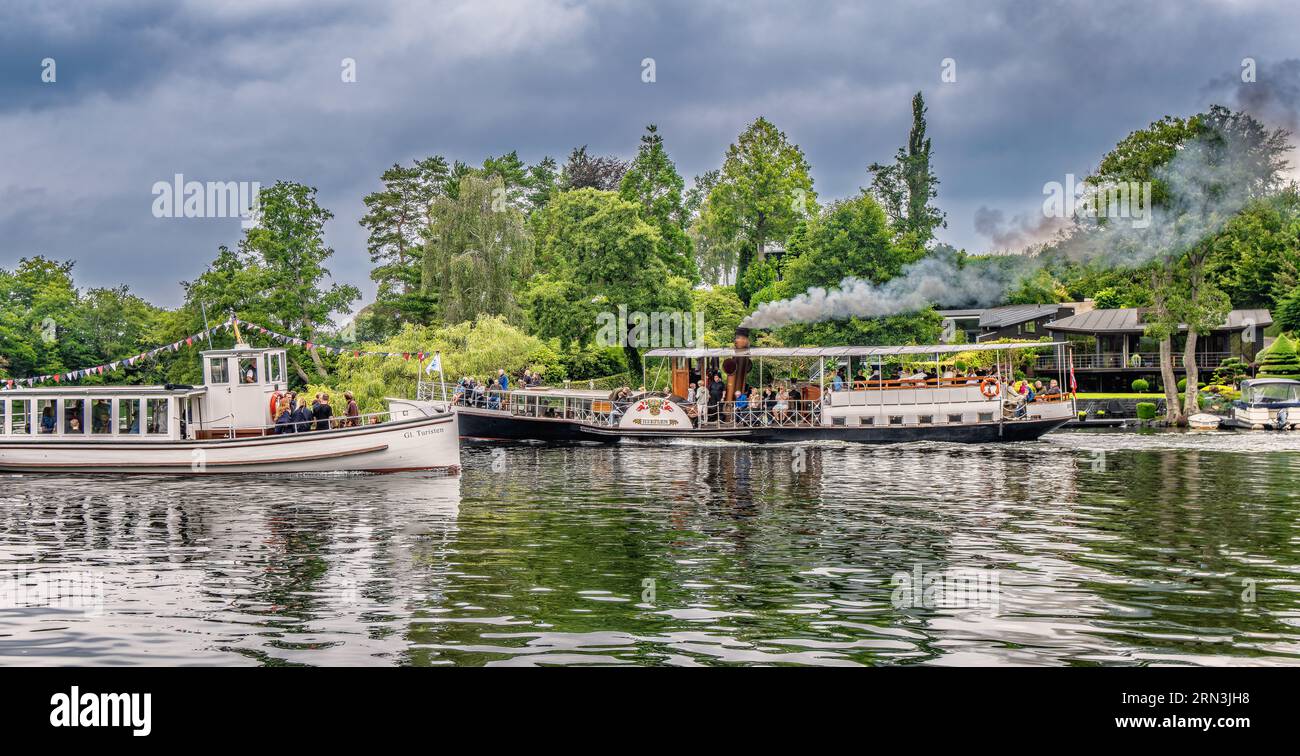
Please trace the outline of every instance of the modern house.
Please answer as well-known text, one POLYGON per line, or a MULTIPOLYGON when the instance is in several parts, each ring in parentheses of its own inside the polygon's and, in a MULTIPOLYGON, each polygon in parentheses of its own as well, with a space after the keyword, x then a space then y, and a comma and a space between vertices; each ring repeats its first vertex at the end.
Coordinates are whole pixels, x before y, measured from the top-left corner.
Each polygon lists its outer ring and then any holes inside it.
MULTIPOLYGON (((1129 391, 1133 380, 1142 377, 1157 386, 1159 380, 1159 341, 1145 335, 1147 311, 1139 307, 1107 310, 1092 309, 1056 319, 1044 325, 1048 336, 1071 343, 1073 367, 1080 390, 1103 391, 1129 391)), ((1264 329, 1272 324, 1270 312, 1264 309, 1231 310, 1223 323, 1208 333, 1198 335, 1196 347, 1196 366, 1207 374, 1228 358, 1237 358, 1247 363, 1253 362, 1256 354, 1264 348, 1264 329)), ((1181 375, 1186 372, 1183 352, 1186 342, 1186 326, 1182 325, 1173 340, 1175 372, 1181 375)), ((1055 356, 1038 357, 1034 372, 1053 373, 1060 367, 1055 356)))
POLYGON ((1056 319, 1073 315, 1091 303, 1065 303, 1061 304, 1048 304, 1012 305, 978 309, 939 310, 938 314, 944 319, 942 343, 977 343, 983 341, 1003 339, 1036 340, 1048 334, 1045 327, 1056 319), (956 337, 958 333, 963 334, 963 338, 956 337))

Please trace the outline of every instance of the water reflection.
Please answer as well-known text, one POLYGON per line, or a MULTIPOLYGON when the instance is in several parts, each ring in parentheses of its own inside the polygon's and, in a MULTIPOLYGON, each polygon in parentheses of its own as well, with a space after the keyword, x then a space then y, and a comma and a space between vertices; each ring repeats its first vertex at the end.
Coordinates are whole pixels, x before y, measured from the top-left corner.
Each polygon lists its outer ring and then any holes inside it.
POLYGON ((1300 438, 1262 434, 1164 435, 1057 433, 1040 442, 993 447, 716 444, 466 447, 461 478, 411 476, 257 479, 7 478, 0 502, 0 569, 28 575, 87 568, 104 577, 103 613, 32 607, 0 611, 0 660, 22 663, 549 665, 580 664, 1291 664, 1300 656, 1296 520, 1300 510, 1300 438), (894 574, 940 576, 970 569, 997 576, 995 604, 899 603, 894 574))

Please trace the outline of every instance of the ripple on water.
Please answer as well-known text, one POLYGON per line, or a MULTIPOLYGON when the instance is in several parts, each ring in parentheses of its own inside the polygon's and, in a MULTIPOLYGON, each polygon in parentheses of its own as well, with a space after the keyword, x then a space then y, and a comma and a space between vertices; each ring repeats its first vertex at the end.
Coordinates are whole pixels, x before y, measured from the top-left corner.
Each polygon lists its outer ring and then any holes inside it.
POLYGON ((1300 434, 1069 432, 1028 443, 985 446, 922 443, 872 447, 845 444, 752 446, 724 442, 568 446, 467 446, 460 478, 415 475, 208 479, 10 476, 0 497, 0 569, 8 587, 25 586, 26 605, 0 611, 0 663, 67 664, 767 665, 988 664, 1294 664, 1300 661, 1300 434))

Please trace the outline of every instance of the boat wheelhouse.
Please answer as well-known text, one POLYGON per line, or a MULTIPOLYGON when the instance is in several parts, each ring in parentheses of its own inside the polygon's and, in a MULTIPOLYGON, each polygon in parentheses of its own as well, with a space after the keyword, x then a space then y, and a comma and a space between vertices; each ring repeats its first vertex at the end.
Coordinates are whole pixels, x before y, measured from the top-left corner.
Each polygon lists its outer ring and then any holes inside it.
POLYGON ((730 348, 652 349, 645 357, 663 362, 653 376, 646 370, 646 385, 657 386, 666 366, 665 390, 632 394, 567 388, 527 388, 459 397, 455 404, 463 437, 506 440, 608 441, 622 439, 724 438, 749 441, 794 441, 828 439, 876 443, 929 440, 973 442, 1034 439, 1074 418, 1073 397, 1059 389, 1033 398, 1015 392, 1002 377, 1013 374, 1012 350, 1063 348, 1061 343, 1025 342, 1000 344, 873 347, 748 348, 747 333, 730 348), (690 386, 712 370, 725 375, 726 389, 721 401, 699 404, 687 398, 690 386), (990 367, 980 376, 942 369, 961 352, 991 353, 990 367), (787 399, 750 403, 747 389, 754 379, 760 387, 773 378, 787 389, 787 399), (933 374, 916 370, 922 364, 933 365, 933 374), (773 375, 773 362, 783 365, 773 375))
POLYGON ((1234 402, 1229 420, 1234 427, 1260 430, 1265 429, 1289 430, 1300 429, 1300 381, 1274 378, 1262 378, 1240 382, 1241 398, 1234 402))
POLYGON ((118 472, 181 472, 204 473, 357 471, 380 472, 459 468, 458 435, 455 415, 442 403, 389 398, 387 412, 322 422, 329 427, 309 430, 304 422, 291 433, 277 432, 272 402, 287 386, 284 348, 256 348, 240 343, 232 349, 202 351, 204 385, 97 386, 50 385, 0 390, 0 471, 118 472))

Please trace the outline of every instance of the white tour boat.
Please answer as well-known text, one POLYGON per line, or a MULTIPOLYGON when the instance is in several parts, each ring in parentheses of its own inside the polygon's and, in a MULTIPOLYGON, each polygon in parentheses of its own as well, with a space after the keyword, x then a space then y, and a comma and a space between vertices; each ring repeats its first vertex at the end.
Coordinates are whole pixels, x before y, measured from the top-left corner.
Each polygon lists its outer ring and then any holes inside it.
POLYGON ((202 351, 204 385, 200 386, 46 386, 0 390, 0 472, 114 473, 181 473, 188 474, 321 472, 354 471, 379 473, 421 470, 459 471, 458 418, 445 403, 389 398, 387 412, 361 416, 354 425, 346 425, 338 416, 328 429, 278 434, 271 415, 272 396, 287 386, 284 348, 254 348, 242 343, 231 349, 202 351))

